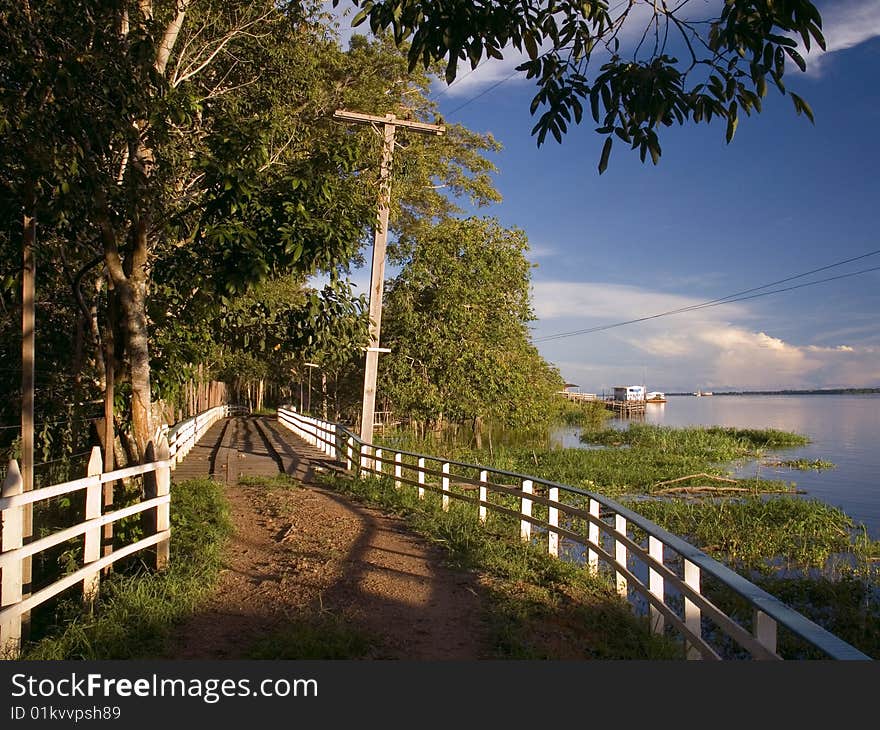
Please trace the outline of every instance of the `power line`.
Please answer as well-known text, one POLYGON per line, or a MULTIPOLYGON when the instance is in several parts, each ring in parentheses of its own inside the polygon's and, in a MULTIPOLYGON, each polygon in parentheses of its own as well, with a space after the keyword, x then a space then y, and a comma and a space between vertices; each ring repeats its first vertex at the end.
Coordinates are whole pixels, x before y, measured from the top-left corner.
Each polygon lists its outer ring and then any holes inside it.
POLYGON ((508 76, 492 85, 465 102, 446 114, 445 117, 450 117, 470 104, 509 80, 519 73, 519 70, 515 69, 509 76, 508 76))
POLYGON ((433 98, 434 102, 442 96, 448 92, 452 87, 459 83, 472 74, 490 60, 491 56, 486 56, 477 66, 471 69, 466 73, 456 78, 449 84, 438 92, 433 98))
MULTIPOLYGON (((512 73, 505 78, 500 80, 491 86, 480 92, 445 115, 449 117, 496 88, 510 80, 519 73, 518 69, 514 69, 512 73)), ((465 78, 474 72, 492 58, 488 55, 485 59, 463 76, 457 79, 438 94, 436 98, 438 98, 456 83, 460 80, 465 78)), ((628 2, 628 0, 622 0, 608 10, 609 15, 613 14, 617 10, 628 2)))
POLYGON ((535 343, 546 342, 583 334, 588 334, 680 313, 688 312, 790 291, 832 281, 880 270, 880 266, 868 268, 848 273, 769 291, 760 292, 759 290, 782 283, 786 282, 856 260, 880 253, 880 249, 868 253, 770 283, 723 297, 698 304, 611 324, 551 335, 534 339, 535 343))

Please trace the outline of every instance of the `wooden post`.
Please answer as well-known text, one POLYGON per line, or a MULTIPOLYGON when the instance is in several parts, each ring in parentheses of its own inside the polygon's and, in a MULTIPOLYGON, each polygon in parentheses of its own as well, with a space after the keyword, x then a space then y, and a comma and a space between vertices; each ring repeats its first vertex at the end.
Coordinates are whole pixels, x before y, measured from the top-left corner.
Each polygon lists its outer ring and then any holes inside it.
POLYGON ((425 484, 425 457, 418 457, 417 467, 418 467, 417 479, 418 485, 418 499, 424 499, 425 493, 425 489, 423 485, 425 484))
MULTIPOLYGON (((112 347, 108 347, 105 356, 105 384, 104 407, 104 456, 102 468, 108 472, 113 471, 115 462, 114 451, 115 436, 114 421, 114 405, 115 371, 112 347)), ((103 545, 102 555, 109 555, 113 549, 113 541, 114 527, 112 523, 108 523, 103 529, 102 541, 103 545)), ((114 482, 106 482, 103 486, 103 509, 108 512, 114 500, 114 482)), ((109 565, 105 572, 111 571, 109 565)))
MULTIPOLYGON (((152 472, 144 474, 144 496, 146 500, 162 496, 168 495, 170 491, 170 468, 166 464, 152 472)), ((170 504, 166 503, 144 513, 147 521, 147 536, 170 530, 170 504)), ((148 444, 144 459, 144 463, 159 461, 166 461, 169 457, 169 451, 166 438, 162 437, 159 441, 158 448, 151 440, 148 444)), ((156 569, 160 570, 165 568, 168 564, 170 552, 170 538, 166 538, 156 545, 156 569)))
POLYGON ((488 490, 486 485, 488 481, 488 470, 481 470, 479 478, 480 483, 479 490, 479 499, 480 503, 478 513, 480 522, 485 525, 487 521, 487 508, 484 503, 488 503, 488 490))
POLYGON ((435 125, 399 119, 393 114, 387 114, 383 117, 342 110, 336 110, 334 118, 351 122, 374 125, 382 125, 384 131, 382 156, 380 170, 378 211, 372 258, 369 313, 370 321, 370 344, 366 352, 364 387, 362 406, 360 438, 368 443, 372 443, 375 406, 375 402, 384 279, 385 255, 390 204, 391 175, 396 127, 400 126, 416 132, 443 135, 446 129, 441 125, 435 125))
MULTIPOLYGON (((28 210, 23 217, 22 315, 22 359, 21 392, 21 468, 22 489, 25 493, 34 489, 34 400, 35 378, 35 282, 36 266, 34 249, 36 237, 36 218, 29 214, 33 206, 29 205, 28 210)), ((33 504, 27 504, 22 509, 23 528, 22 537, 25 544, 30 542, 33 535, 33 504)), ((22 562, 23 598, 30 595, 32 575, 32 560, 29 555, 22 562)), ((22 618, 24 638, 28 635, 30 622, 28 611, 22 618)))
MULTIPOLYGON (((599 547, 600 534, 600 530, 599 526, 591 521, 588 527, 588 542, 599 547)), ((588 549, 588 564, 589 568, 594 575, 598 574, 599 565, 598 554, 595 550, 588 549)), ((589 514, 599 520, 600 512, 600 504, 596 499, 589 498, 589 514)))
POLYGON ((758 641, 771 652, 776 653, 777 649, 777 622, 768 615, 756 608, 753 615, 753 634, 758 641))
MULTIPOLYGON (((649 590, 661 603, 665 601, 665 582, 663 576, 653 568, 649 568, 649 590)), ((660 564, 663 564, 664 558, 664 549, 662 541, 655 537, 649 535, 649 555, 660 564)), ((665 619, 662 613, 652 605, 650 611, 650 622, 651 628, 654 633, 663 634, 665 626, 665 619)))
MULTIPOLYGON (((628 551, 626 546, 622 541, 615 539, 615 560, 617 564, 625 568, 627 564, 628 551)), ((627 587, 627 580, 623 573, 616 571, 616 585, 618 594, 626 599, 628 594, 627 587)), ((619 514, 615 516, 615 529, 618 534, 626 536, 627 528, 627 520, 619 514)))
MULTIPOLYGON (((523 517, 532 517, 532 500, 524 496, 533 494, 533 481, 525 478, 522 482, 522 489, 523 495, 521 499, 521 513, 523 517)), ((521 524, 520 537, 523 542, 528 542, 531 538, 531 522, 525 519, 521 519, 521 524)))
MULTIPOLYGON (((701 612, 698 606, 685 597, 684 600, 684 616, 686 625, 694 635, 701 636, 701 612)), ((684 562, 684 582, 698 593, 700 593, 701 573, 700 568, 696 565, 685 559, 684 562)), ((688 659, 701 659, 702 655, 697 647, 686 641, 688 659)))
MULTIPOLYGON (((559 511, 557 507, 550 506, 548 509, 548 521, 550 529, 548 531, 548 551, 551 556, 559 558, 559 534, 553 528, 558 527, 559 523, 558 515, 559 511)), ((558 487, 550 487, 548 497, 551 502, 559 502, 559 491, 558 487)))
POLYGON ((450 466, 448 462, 444 462, 441 467, 442 476, 441 479, 441 488, 443 491, 441 502, 443 512, 444 511, 448 511, 450 503, 450 496, 446 493, 450 491, 450 480, 449 476, 450 470, 450 466))
POLYGON ((402 485, 402 455, 400 452, 396 452, 394 458, 394 473, 395 481, 394 483, 395 489, 400 489, 402 485))
MULTIPOLYGON (((0 552, 5 553, 23 547, 24 507, 8 507, 0 513, 0 552)), ((21 602, 23 596, 24 560, 11 562, 2 569, 2 583, 0 583, 0 608, 6 608, 21 602)), ((14 658, 20 650, 22 635, 22 616, 18 614, 0 620, 0 658, 14 658)), ((23 480, 16 460, 11 460, 0 494, 4 498, 16 496, 23 493, 23 480)))
MULTIPOLYGON (((102 512, 102 487, 100 479, 103 469, 100 447, 95 446, 92 450, 87 469, 87 476, 94 478, 85 489, 85 521, 100 517, 102 512)), ((101 555, 101 539, 102 531, 100 527, 88 529, 84 536, 83 564, 86 565, 99 559, 101 555)), ((84 601, 91 606, 98 594, 100 575, 99 570, 84 579, 83 590, 84 601)))
POLYGON ((383 459, 383 450, 380 448, 374 450, 374 472, 378 474, 380 477, 383 476, 384 472, 383 468, 384 464, 383 459))

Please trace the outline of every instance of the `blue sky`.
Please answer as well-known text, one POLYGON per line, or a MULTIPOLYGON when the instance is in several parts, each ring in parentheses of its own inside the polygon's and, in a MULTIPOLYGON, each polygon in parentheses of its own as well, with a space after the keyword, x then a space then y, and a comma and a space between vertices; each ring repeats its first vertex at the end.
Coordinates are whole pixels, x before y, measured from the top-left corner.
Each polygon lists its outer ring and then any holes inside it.
MULTIPOLYGON (((643 164, 624 145, 615 146, 607 172, 599 176, 597 164, 603 140, 590 121, 571 129, 561 145, 551 140, 539 149, 530 133, 534 121, 528 110, 534 86, 513 72, 518 56, 488 62, 450 87, 439 81, 432 92, 445 119, 497 137, 504 149, 491 158, 499 169, 494 182, 505 200, 481 212, 527 232, 532 248, 536 343, 544 357, 558 366, 566 379, 591 392, 646 381, 649 389, 666 390, 880 386, 880 270, 782 293, 577 336, 541 341, 547 336, 606 325, 705 302, 880 249, 877 222, 880 207, 880 0, 846 0, 820 4, 829 53, 808 55, 808 73, 789 70, 786 84, 811 104, 817 123, 795 115, 790 99, 769 91, 764 113, 741 120, 734 142, 726 146, 722 124, 669 128, 661 138, 664 153, 658 166, 643 164)), ((873 256, 790 282, 788 286, 880 265, 880 255, 873 256)), ((367 289, 368 269, 354 277, 367 289)))

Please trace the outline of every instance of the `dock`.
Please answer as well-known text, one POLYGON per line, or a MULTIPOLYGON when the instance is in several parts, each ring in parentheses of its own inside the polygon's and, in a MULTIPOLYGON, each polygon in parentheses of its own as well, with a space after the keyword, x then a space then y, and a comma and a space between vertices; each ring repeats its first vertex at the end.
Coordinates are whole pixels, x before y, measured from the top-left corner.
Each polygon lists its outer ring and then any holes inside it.
POLYGON ((603 401, 605 408, 613 411, 616 415, 623 416, 628 416, 636 414, 645 414, 647 404, 646 400, 626 401, 610 399, 604 399, 603 401))

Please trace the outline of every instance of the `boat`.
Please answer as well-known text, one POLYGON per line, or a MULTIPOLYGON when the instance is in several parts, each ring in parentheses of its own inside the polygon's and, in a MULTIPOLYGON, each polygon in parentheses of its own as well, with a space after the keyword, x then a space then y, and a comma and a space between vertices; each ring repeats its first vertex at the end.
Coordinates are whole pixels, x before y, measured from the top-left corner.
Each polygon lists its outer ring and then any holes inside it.
POLYGON ((667 403, 665 393, 658 391, 654 391, 652 392, 648 392, 646 396, 646 403, 667 403))

